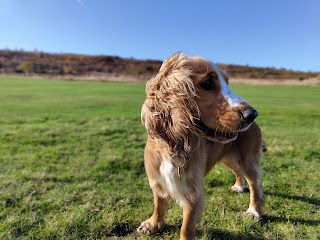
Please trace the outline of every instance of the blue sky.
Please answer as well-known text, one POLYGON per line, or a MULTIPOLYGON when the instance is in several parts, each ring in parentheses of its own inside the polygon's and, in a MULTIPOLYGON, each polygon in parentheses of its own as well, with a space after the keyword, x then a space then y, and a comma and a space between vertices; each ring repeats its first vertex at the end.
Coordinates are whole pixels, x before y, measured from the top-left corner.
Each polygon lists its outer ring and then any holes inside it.
POLYGON ((258 66, 262 66, 309 71, 320 71, 320 0, 267 0, 263 1, 251 0, 206 0, 191 1, 187 0, 163 0, 159 1, 143 0, 0 0, 0 48, 34 50, 34 49, 56 53, 74 53, 94 55, 115 55, 123 57, 131 57, 139 59, 152 59, 163 60, 175 52, 184 51, 190 55, 200 55, 210 59, 214 62, 258 66))

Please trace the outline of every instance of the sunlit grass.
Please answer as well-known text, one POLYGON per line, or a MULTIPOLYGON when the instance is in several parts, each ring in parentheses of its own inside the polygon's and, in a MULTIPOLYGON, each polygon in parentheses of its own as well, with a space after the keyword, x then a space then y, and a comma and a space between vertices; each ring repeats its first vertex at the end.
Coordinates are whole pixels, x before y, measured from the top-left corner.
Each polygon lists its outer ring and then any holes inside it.
MULTIPOLYGON (((135 228, 152 213, 152 193, 148 185, 143 163, 143 152, 145 140, 145 131, 140 122, 140 109, 145 97, 144 84, 89 83, 83 82, 68 82, 40 79, 9 77, 0 77, 0 239, 102 239, 110 237, 128 239, 150 239, 145 236, 140 236, 135 233, 135 228)), ((246 210, 249 200, 249 193, 239 195, 230 193, 229 189, 234 180, 232 173, 219 165, 207 176, 206 207, 198 227, 198 239, 316 239, 320 234, 320 172, 320 87, 231 86, 233 90, 248 100, 260 113, 257 120, 261 127, 269 150, 262 161, 262 166, 264 171, 263 182, 266 195, 263 223, 257 223, 243 216, 242 212, 246 210)), ((178 239, 182 213, 181 208, 171 201, 165 229, 157 238, 178 239)))

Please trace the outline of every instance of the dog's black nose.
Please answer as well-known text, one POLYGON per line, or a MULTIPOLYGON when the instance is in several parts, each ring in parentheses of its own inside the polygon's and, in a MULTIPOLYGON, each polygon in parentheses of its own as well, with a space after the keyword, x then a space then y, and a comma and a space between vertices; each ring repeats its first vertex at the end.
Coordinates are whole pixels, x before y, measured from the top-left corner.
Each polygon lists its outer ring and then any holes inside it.
POLYGON ((258 113, 255 109, 251 108, 249 109, 248 109, 244 111, 241 113, 244 120, 249 124, 253 122, 258 115, 258 113))

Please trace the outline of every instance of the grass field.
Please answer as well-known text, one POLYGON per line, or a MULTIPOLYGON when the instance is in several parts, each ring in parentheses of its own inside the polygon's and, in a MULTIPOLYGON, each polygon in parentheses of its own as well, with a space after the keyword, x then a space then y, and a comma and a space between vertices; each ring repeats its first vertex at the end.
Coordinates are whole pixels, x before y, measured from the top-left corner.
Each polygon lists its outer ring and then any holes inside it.
MULTIPOLYGON (((143 152, 145 140, 145 131, 140 122, 140 108, 145 96, 143 84, 90 83, 82 82, 68 82, 1 76, 0 84, 0 239, 105 239, 110 237, 116 239, 178 239, 182 215, 182 210, 173 200, 170 204, 166 226, 162 233, 153 238, 137 235, 135 228, 153 212, 152 193, 148 185, 143 163, 143 152)), ((234 178, 232 173, 219 165, 206 177, 206 207, 198 227, 198 239, 320 239, 320 87, 309 87, 231 86, 234 91, 248 100, 260 113, 257 121, 261 127, 269 150, 261 161, 264 172, 263 181, 266 198, 263 221, 258 223, 242 215, 249 203, 249 192, 239 195, 229 192, 229 187, 233 184, 234 178)))

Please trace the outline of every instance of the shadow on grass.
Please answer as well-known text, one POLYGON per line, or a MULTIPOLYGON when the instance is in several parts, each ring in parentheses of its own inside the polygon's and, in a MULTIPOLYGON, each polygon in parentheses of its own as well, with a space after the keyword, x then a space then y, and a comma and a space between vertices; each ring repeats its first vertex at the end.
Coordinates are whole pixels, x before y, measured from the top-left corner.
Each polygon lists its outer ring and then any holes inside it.
MULTIPOLYGON (((275 222, 288 223, 288 222, 298 224, 302 224, 310 226, 317 226, 320 224, 320 220, 308 220, 300 218, 287 218, 284 216, 272 216, 264 215, 263 217, 262 224, 266 224, 271 222, 275 222)), ((269 192, 265 192, 265 195, 267 195, 279 197, 291 200, 301 201, 307 203, 314 205, 318 209, 320 209, 320 200, 316 198, 301 196, 292 195, 280 193, 269 192)))
MULTIPOLYGON (((250 240, 254 239, 256 240, 260 240, 264 239, 259 236, 247 233, 239 234, 221 230, 217 229, 209 229, 206 233, 200 229, 198 229, 197 232, 197 237, 203 236, 206 235, 206 239, 219 239, 223 240, 226 239, 231 240, 229 239, 236 240, 241 239, 246 240, 250 240)), ((159 239, 162 235, 166 235, 167 232, 169 237, 170 233, 180 233, 180 225, 165 225, 163 229, 158 234, 154 235, 154 239, 159 239)))
MULTIPOLYGON (((207 233, 207 239, 214 240, 214 239, 227 240, 249 240, 254 240, 252 239, 259 240, 263 240, 264 238, 260 236, 248 233, 242 233, 238 234, 218 229, 209 229, 209 230, 207 233)), ((198 236, 200 235, 204 235, 202 234, 198 234, 198 236)))
POLYGON ((40 225, 40 224, 44 224, 43 223, 42 219, 41 221, 37 221, 31 224, 23 225, 24 226, 19 226, 11 228, 7 234, 2 236, 10 237, 8 238, 13 237, 15 239, 17 239, 25 235, 32 229, 40 225))
POLYGON ((291 195, 280 193, 269 192, 265 192, 265 195, 269 195, 283 198, 288 199, 296 200, 301 201, 308 203, 313 204, 319 207, 320 205, 320 199, 310 197, 300 196, 291 195))
MULTIPOLYGON (((200 237, 206 235, 206 239, 212 240, 216 239, 225 240, 241 240, 239 239, 246 240, 250 240, 254 239, 257 240, 261 240, 265 239, 260 236, 249 233, 234 233, 227 231, 226 231, 219 229, 210 229, 210 228, 206 231, 201 230, 203 229, 197 229, 197 234, 196 232, 197 237, 200 237)), ((165 232, 170 233, 180 233, 180 227, 182 226, 174 225, 165 225, 163 229, 159 234, 160 235, 165 232)))
POLYGON ((263 215, 263 219, 261 220, 261 224, 276 223, 287 223, 302 224, 310 226, 317 226, 320 224, 320 220, 308 220, 300 218, 287 218, 283 216, 275 216, 263 215))
MULTIPOLYGON (((265 239, 259 235, 255 235, 248 233, 234 233, 217 229, 209 229, 205 234, 202 230, 197 231, 197 235, 200 236, 206 234, 208 239, 256 239, 260 240, 265 239)), ((284 216, 276 216, 264 215, 260 223, 263 225, 271 223, 284 223, 303 224, 309 226, 316 226, 320 225, 320 220, 310 220, 299 218, 287 218, 284 216)), ((136 228, 125 223, 113 225, 109 230, 107 236, 121 236, 130 235, 133 237, 137 237, 139 234, 135 231, 136 228)), ((280 197, 293 200, 302 201, 311 204, 315 205, 320 210, 320 200, 316 198, 301 196, 297 196, 280 193, 265 192, 266 195, 280 197)), ((153 237, 157 238, 165 233, 176 233, 180 232, 180 226, 176 225, 165 225, 161 232, 160 232, 153 237)), ((250 192, 247 188, 245 192, 250 192)))
MULTIPOLYGON (((205 233, 201 230, 197 230, 197 237, 202 236, 206 234, 207 239, 219 239, 223 240, 226 239, 230 240, 231 239, 236 240, 240 239, 247 240, 251 240, 253 239, 258 240, 262 240, 264 239, 260 236, 248 233, 241 233, 239 234, 221 230, 217 229, 210 229, 205 233)), ((112 225, 108 232, 107 237, 120 237, 129 236, 133 238, 138 238, 138 236, 142 236, 144 234, 139 234, 136 230, 137 227, 133 227, 126 223, 120 223, 112 225)), ((165 225, 163 229, 158 233, 152 236, 152 239, 158 239, 165 235, 169 236, 171 232, 172 233, 179 233, 180 231, 180 225, 165 225)))

